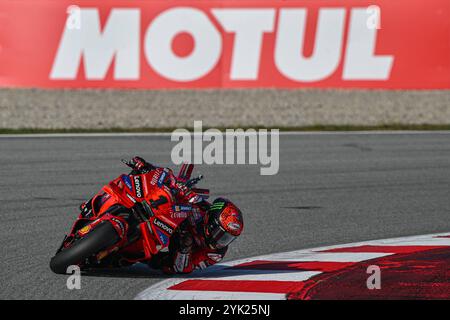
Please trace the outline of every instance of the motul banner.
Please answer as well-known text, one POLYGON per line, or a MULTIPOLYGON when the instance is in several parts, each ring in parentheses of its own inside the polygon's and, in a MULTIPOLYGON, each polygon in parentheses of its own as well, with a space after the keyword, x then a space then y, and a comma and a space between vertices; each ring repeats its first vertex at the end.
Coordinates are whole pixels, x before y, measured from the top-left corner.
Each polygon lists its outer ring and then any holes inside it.
POLYGON ((450 88, 450 0, 344 0, 276 1, 270 0, 248 1, 132 1, 18 0, 12 1, 0 0, 0 87, 87 88, 245 88, 269 87, 288 88, 350 88, 435 89, 450 88))

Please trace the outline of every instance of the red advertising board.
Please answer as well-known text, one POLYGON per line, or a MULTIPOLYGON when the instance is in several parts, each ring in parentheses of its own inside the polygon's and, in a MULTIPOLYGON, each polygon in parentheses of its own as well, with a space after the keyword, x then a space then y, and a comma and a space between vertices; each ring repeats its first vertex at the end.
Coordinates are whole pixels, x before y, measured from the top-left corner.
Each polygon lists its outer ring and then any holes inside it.
POLYGON ((0 0, 0 87, 85 88, 146 88, 150 89, 173 88, 339 88, 434 89, 450 89, 450 0, 332 0, 276 1, 272 0, 212 1, 181 1, 69 0, 0 0))

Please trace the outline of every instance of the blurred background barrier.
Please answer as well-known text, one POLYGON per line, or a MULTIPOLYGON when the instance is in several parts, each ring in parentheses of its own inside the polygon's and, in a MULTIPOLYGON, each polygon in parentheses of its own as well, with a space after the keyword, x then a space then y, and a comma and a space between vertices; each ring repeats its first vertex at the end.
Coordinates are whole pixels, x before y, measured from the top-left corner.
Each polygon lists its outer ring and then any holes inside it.
POLYGON ((264 89, 194 90, 60 90, 0 89, 0 128, 95 129, 122 128, 156 128, 193 127, 193 120, 203 120, 204 127, 263 127, 294 128, 316 126, 358 126, 380 126, 389 125, 393 128, 399 128, 399 125, 432 125, 442 129, 442 124, 450 131, 450 91, 436 90, 432 91, 362 90, 318 90, 314 89, 296 90, 264 89))
POLYGON ((22 0, 10 1, 0 0, 0 105, 0 128, 103 128, 172 127, 191 125, 194 119, 203 120, 207 126, 285 126, 296 127, 318 125, 449 124, 450 54, 450 2, 446 0, 367 0, 280 1, 270 0, 214 1, 198 0, 168 1, 22 0), (137 121, 131 116, 137 114, 142 118, 137 121))

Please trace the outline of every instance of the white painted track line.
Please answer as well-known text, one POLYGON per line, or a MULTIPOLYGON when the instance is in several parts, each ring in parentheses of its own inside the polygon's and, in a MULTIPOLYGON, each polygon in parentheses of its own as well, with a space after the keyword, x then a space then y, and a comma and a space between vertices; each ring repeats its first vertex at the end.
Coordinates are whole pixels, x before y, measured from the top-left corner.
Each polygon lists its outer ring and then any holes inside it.
MULTIPOLYGON (((125 133, 59 133, 37 134, 0 134, 0 139, 13 138, 87 138, 91 137, 95 138, 102 137, 162 137, 171 136, 173 132, 155 132, 129 133, 123 132, 125 133)), ((372 131, 368 130, 369 131, 280 131, 279 135, 334 135, 403 135, 407 134, 410 135, 433 134, 450 134, 450 130, 441 130, 437 131, 431 130, 418 131, 408 130, 403 131, 401 130, 372 131)), ((202 134, 208 135, 207 131, 202 134)), ((270 129, 268 129, 268 133, 270 133, 270 129)))
POLYGON ((308 271, 295 271, 273 270, 262 270, 254 269, 252 270, 245 270, 244 272, 241 270, 227 270, 216 272, 214 277, 206 276, 208 275, 202 273, 202 277, 206 280, 242 280, 257 281, 261 280, 266 281, 303 281, 307 280, 316 275, 320 274, 322 272, 308 271))
MULTIPOLYGON (((389 255, 389 253, 355 252, 357 253, 330 253, 326 252, 319 255, 316 253, 308 253, 297 251, 292 252, 277 254, 266 256, 267 260, 278 261, 287 261, 310 262, 314 261, 323 262, 359 262, 372 259, 378 258, 389 255)), ((259 260, 263 260, 264 256, 257 259, 259 260)))
MULTIPOLYGON (((158 294, 153 297, 157 300, 159 299, 172 300, 206 300, 286 300, 286 294, 266 293, 226 292, 209 292, 189 290, 185 290, 183 291, 172 291, 158 297, 158 294)), ((138 300, 145 299, 145 293, 143 292, 134 299, 138 300)))

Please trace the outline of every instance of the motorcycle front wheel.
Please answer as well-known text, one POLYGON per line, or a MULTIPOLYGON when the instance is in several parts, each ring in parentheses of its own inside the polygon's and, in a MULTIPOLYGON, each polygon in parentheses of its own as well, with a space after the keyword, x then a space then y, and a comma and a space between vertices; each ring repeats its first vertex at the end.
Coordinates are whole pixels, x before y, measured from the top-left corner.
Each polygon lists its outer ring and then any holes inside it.
POLYGON ((119 236, 113 226, 108 221, 100 224, 82 238, 74 242, 71 246, 60 251, 50 260, 50 268, 54 273, 61 274, 66 274, 68 267, 72 265, 78 265, 90 257, 115 244, 120 240, 119 236))

